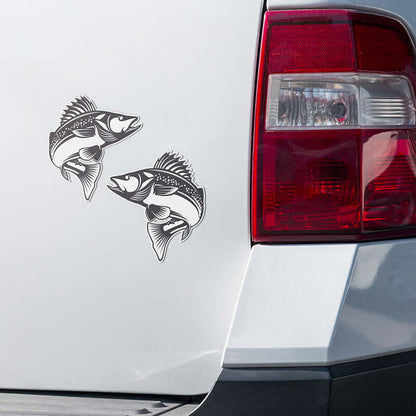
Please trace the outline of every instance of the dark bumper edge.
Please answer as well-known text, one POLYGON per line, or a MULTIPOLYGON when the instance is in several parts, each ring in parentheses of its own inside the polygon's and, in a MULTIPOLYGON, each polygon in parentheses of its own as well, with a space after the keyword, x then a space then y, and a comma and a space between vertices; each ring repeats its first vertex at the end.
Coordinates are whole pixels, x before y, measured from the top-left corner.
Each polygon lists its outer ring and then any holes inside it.
POLYGON ((369 416, 416 415, 416 351, 322 367, 288 368, 224 368, 213 389, 201 406, 193 412, 191 416, 218 416, 223 415, 254 416, 369 416))

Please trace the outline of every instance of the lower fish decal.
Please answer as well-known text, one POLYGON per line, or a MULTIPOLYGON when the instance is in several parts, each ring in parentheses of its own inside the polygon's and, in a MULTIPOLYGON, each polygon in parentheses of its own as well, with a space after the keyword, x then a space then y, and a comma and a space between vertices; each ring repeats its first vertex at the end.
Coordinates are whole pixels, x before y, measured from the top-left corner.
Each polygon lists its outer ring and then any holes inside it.
POLYGON ((205 212, 205 190, 197 185, 194 180, 194 175, 191 166, 179 153, 167 152, 158 159, 153 168, 139 170, 110 178, 111 182, 107 187, 113 192, 131 202, 143 206, 148 221, 147 231, 155 253, 160 262, 164 262, 169 244, 175 235, 181 234, 181 241, 186 240, 191 234, 192 230, 202 222, 205 212))
POLYGON ((61 119, 60 125, 55 132, 50 132, 49 143, 49 153, 52 163, 58 168, 65 179, 70 181, 70 174, 74 174, 80 180, 86 201, 90 200, 96 188, 102 169, 102 161, 104 154, 104 149, 127 138, 142 128, 139 116, 129 115, 101 110, 98 109, 92 100, 84 95, 74 101, 65 109, 61 119))

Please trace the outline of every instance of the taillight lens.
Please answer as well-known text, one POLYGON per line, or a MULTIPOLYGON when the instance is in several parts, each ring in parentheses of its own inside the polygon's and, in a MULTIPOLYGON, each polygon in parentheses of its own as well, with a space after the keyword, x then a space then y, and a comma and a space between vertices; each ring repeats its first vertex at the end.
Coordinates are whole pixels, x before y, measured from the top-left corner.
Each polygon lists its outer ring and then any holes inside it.
POLYGON ((269 75, 268 84, 268 93, 266 107, 266 130, 322 128, 328 127, 332 129, 342 127, 392 126, 393 127, 414 125, 416 120, 412 87, 407 77, 376 74, 346 74, 314 74, 290 76, 277 74, 269 75))
POLYGON ((377 239, 416 235, 416 142, 415 75, 413 43, 406 29, 397 21, 388 17, 345 10, 300 10, 267 12, 264 23, 257 90, 252 175, 252 238, 254 242, 352 241, 377 239))

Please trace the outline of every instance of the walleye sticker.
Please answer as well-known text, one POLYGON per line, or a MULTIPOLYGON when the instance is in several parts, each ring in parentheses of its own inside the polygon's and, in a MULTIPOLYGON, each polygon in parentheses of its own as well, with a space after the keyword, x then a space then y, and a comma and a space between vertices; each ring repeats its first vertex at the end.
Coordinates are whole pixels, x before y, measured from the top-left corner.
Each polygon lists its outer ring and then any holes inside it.
POLYGON ((201 223, 204 217, 205 209, 205 188, 199 188, 195 182, 191 165, 177 153, 167 152, 158 159, 153 168, 144 169, 118 176, 111 177, 108 188, 118 195, 131 202, 143 206, 148 221, 147 231, 153 247, 159 262, 163 262, 166 256, 168 245, 175 235, 181 234, 181 242, 185 241, 190 235, 192 230, 201 223))
POLYGON ((140 130, 143 125, 139 116, 127 115, 97 109, 96 105, 87 96, 82 96, 74 101, 65 109, 61 118, 60 125, 56 131, 50 133, 49 142, 49 153, 52 163, 60 169, 62 176, 70 182, 70 174, 76 175, 81 183, 85 199, 90 201, 102 171, 102 162, 104 154, 104 149, 125 139, 140 130))

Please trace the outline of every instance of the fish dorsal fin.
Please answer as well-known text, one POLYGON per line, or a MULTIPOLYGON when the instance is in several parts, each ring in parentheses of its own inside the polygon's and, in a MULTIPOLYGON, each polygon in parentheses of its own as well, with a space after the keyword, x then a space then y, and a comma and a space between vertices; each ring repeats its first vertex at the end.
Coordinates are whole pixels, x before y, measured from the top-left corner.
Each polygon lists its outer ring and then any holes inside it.
POLYGON ((61 125, 65 124, 70 120, 82 114, 97 111, 97 108, 94 102, 85 96, 80 96, 82 97, 77 98, 65 109, 61 118, 61 125))
POLYGON ((194 174, 190 165, 177 153, 167 152, 161 156, 156 162, 154 166, 155 169, 162 169, 176 174, 192 182, 194 174))

